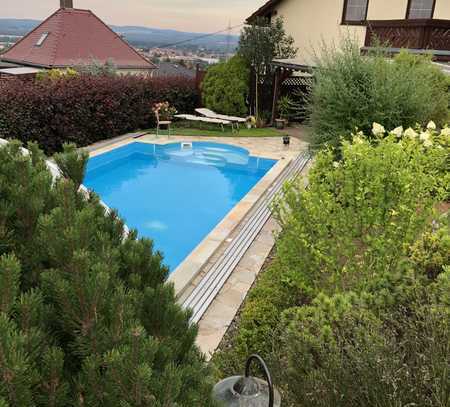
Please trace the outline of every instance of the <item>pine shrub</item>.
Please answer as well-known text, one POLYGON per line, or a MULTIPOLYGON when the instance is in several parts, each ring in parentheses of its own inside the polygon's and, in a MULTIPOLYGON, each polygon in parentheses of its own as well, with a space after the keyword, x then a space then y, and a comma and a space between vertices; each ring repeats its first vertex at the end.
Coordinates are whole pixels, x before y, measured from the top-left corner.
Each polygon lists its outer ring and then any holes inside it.
POLYGON ((29 146, 31 154, 24 156, 17 141, 0 148, 0 405, 12 407, 51 406, 212 406, 210 398, 209 371, 195 345, 196 327, 189 324, 190 315, 176 304, 173 286, 165 283, 168 272, 161 254, 154 251, 151 239, 137 239, 134 231, 124 238, 124 225, 115 212, 106 215, 95 194, 87 198, 77 190, 86 157, 76 155, 73 147, 66 147, 67 156, 59 155, 57 160, 63 164, 63 173, 75 175, 75 180, 64 178, 54 181, 46 166, 43 153, 34 145, 29 146))

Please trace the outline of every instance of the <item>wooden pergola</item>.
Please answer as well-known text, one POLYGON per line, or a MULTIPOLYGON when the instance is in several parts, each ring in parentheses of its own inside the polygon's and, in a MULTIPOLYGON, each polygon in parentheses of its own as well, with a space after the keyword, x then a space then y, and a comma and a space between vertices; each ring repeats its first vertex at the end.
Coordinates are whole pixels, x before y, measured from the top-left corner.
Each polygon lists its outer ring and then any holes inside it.
POLYGON ((272 61, 271 65, 275 68, 274 78, 273 99, 272 105, 271 124, 273 124, 276 118, 278 101, 280 96, 280 90, 283 83, 290 77, 299 78, 299 83, 306 80, 306 78, 311 79, 313 76, 314 67, 310 65, 306 65, 304 62, 297 59, 279 59, 272 61), (296 72, 298 76, 294 76, 296 72))

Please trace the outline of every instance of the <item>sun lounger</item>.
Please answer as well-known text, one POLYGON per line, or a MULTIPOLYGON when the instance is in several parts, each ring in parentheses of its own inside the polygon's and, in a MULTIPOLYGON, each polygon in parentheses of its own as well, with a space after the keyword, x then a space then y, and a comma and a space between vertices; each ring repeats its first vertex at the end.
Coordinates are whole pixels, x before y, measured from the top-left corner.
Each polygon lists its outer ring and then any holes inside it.
POLYGON ((190 121, 194 121, 213 124, 220 124, 222 128, 223 131, 224 129, 223 125, 231 125, 233 128, 233 124, 231 121, 215 118, 210 118, 198 116, 187 114, 178 114, 173 117, 177 118, 190 121))
POLYGON ((218 114, 215 112, 209 109, 205 108, 197 108, 196 111, 198 113, 205 117, 214 119, 225 120, 235 123, 246 123, 247 119, 245 118, 238 117, 218 114))

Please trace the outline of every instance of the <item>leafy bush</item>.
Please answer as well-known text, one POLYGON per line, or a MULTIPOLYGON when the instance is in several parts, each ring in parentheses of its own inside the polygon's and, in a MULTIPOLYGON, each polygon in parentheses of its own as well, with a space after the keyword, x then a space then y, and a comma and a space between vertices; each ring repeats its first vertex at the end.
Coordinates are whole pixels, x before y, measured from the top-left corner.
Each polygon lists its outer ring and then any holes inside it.
MULTIPOLYGON (((136 231, 125 237, 123 223, 114 212, 106 216, 98 198, 92 195, 88 199, 78 191, 77 183, 67 179, 53 180, 46 166, 43 155, 35 145, 30 145, 31 155, 23 155, 18 142, 0 148, 0 349, 0 406, 36 406, 211 406, 208 370, 195 345, 196 327, 189 324, 189 314, 176 304, 173 287, 165 283, 168 270, 163 264, 161 254, 153 250, 152 242, 147 239, 136 240, 136 231)), ((64 172, 80 175, 84 157, 75 157, 73 147, 66 147, 69 157, 58 156, 58 161, 65 163, 64 172)))
POLYGON ((76 76, 79 74, 76 70, 72 68, 64 69, 59 69, 53 68, 55 69, 43 70, 39 71, 36 75, 36 80, 38 81, 53 80, 59 80, 67 77, 71 77, 76 76))
POLYGON ((388 129, 396 126, 413 127, 418 123, 422 125, 433 119, 440 125, 444 125, 448 118, 449 93, 446 77, 440 69, 432 63, 430 57, 413 55, 403 52, 391 61, 381 53, 362 57, 358 45, 348 40, 343 42, 341 49, 324 47, 317 61, 318 66, 315 72, 316 82, 312 89, 309 104, 310 119, 312 124, 315 144, 320 147, 327 143, 334 147, 338 146, 341 137, 346 137, 357 129, 369 134, 373 122, 383 123, 388 129))
POLYGON ((320 151, 308 176, 308 189, 301 179, 286 185, 273 210, 283 230, 276 239, 276 257, 250 294, 240 316, 238 328, 228 347, 214 356, 214 361, 222 375, 229 375, 241 365, 249 353, 258 352, 268 360, 287 407, 404 405, 443 406, 449 403, 448 358, 450 339, 450 306, 448 291, 450 287, 448 215, 440 215, 435 205, 449 195, 441 179, 448 159, 449 128, 436 132, 431 122, 426 131, 399 128, 387 134, 380 125, 374 124, 371 140, 360 133, 342 144, 342 160, 336 162, 332 150, 320 151))
POLYGON ((290 390, 284 393, 287 405, 315 407, 420 405, 431 407, 448 405, 450 394, 450 386, 448 382, 448 354, 450 350, 449 315, 440 308, 431 313, 432 303, 411 306, 392 311, 381 319, 365 308, 354 306, 344 306, 342 298, 324 298, 310 307, 300 307, 289 312, 290 321, 287 325, 282 341, 283 355, 277 355, 282 386, 290 390))
POLYGON ((235 56, 228 61, 220 63, 209 68, 202 84, 202 95, 205 106, 222 114, 241 116, 246 116, 248 113, 246 102, 249 90, 249 86, 250 72, 245 62, 241 57, 235 56))
POLYGON ((74 143, 78 146, 83 146, 142 128, 155 127, 155 118, 151 109, 154 104, 162 100, 167 101, 179 111, 185 113, 192 112, 197 106, 199 96, 194 82, 182 78, 160 79, 145 78, 134 76, 106 76, 80 75, 65 79, 25 83, 21 81, 8 81, 0 85, 0 135, 7 138, 17 138, 24 142, 35 141, 49 154, 61 150, 63 143, 74 143))

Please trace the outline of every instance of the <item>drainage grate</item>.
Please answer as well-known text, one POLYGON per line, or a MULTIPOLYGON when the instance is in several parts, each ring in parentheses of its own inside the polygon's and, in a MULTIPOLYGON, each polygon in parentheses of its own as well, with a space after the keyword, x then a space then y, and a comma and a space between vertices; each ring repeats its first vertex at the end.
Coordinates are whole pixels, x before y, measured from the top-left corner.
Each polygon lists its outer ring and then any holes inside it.
POLYGON ((298 175, 306 165, 310 159, 309 153, 302 153, 295 159, 291 163, 279 176, 272 186, 250 211, 245 220, 245 224, 217 262, 211 268, 182 304, 183 307, 192 309, 193 313, 191 318, 191 322, 197 323, 204 314, 237 265, 244 255, 271 215, 270 205, 276 195, 281 189, 284 183, 298 175))

